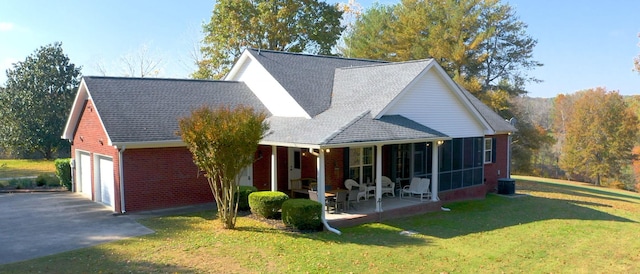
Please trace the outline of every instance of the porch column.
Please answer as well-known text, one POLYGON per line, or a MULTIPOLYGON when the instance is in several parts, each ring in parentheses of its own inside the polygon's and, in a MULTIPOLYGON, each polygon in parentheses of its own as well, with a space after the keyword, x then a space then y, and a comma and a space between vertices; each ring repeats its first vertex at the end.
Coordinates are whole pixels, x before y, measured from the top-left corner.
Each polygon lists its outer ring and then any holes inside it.
POLYGON ((433 148, 432 151, 432 167, 431 190, 431 201, 439 201, 438 193, 439 165, 439 146, 441 145, 438 143, 442 141, 435 141, 431 143, 433 148))
POLYGON ((375 174, 376 182, 376 192, 375 190, 376 198, 376 212, 382 212, 382 199, 381 201, 382 195, 382 187, 381 183, 382 173, 382 145, 376 145, 376 176, 375 174))
POLYGON ((272 148, 271 159, 271 191, 277 191, 277 146, 273 145, 270 147, 272 148))

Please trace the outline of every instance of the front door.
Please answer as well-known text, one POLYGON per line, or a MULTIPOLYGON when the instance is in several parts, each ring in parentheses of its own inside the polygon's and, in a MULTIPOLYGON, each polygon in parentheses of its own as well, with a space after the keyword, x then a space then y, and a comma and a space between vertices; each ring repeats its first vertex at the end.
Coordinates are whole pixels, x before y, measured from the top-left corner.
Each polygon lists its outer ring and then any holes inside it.
POLYGON ((292 147, 288 148, 288 170, 289 168, 288 177, 288 189, 291 189, 291 180, 294 179, 300 179, 301 177, 301 149, 299 148, 290 148, 292 147))

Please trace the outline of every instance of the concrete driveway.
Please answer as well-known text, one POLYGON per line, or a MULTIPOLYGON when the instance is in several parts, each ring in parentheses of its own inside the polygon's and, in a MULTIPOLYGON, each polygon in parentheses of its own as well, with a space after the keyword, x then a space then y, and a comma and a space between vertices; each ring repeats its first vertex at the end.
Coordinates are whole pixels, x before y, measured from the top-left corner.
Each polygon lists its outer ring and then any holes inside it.
POLYGON ((97 203, 90 201, 79 194, 66 192, 35 192, 31 193, 0 193, 0 264, 16 262, 113 241, 155 232, 136 222, 133 217, 124 215, 114 216, 110 209, 97 203))

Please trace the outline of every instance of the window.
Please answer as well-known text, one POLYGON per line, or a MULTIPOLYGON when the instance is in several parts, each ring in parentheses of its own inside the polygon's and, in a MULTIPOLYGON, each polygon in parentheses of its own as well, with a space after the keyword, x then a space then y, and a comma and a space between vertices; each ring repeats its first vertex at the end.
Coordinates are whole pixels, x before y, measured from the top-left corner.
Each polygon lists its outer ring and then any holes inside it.
POLYGON ((373 147, 367 147, 365 148, 350 148, 349 153, 349 177, 361 183, 369 183, 373 181, 374 175, 373 165, 374 163, 373 147))
POLYGON ((484 163, 492 163, 493 161, 492 157, 493 153, 493 138, 485 138, 484 141, 484 163))

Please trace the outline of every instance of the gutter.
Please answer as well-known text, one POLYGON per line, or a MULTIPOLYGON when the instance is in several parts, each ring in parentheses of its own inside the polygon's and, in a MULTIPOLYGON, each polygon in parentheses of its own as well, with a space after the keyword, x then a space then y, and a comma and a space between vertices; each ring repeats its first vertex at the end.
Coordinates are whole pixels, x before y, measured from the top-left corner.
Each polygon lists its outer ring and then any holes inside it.
POLYGON ((121 147, 122 148, 118 150, 119 156, 119 171, 120 179, 119 177, 120 191, 120 213, 124 214, 126 212, 125 207, 124 188, 124 184, 123 163, 123 153, 126 149, 126 145, 121 147))

